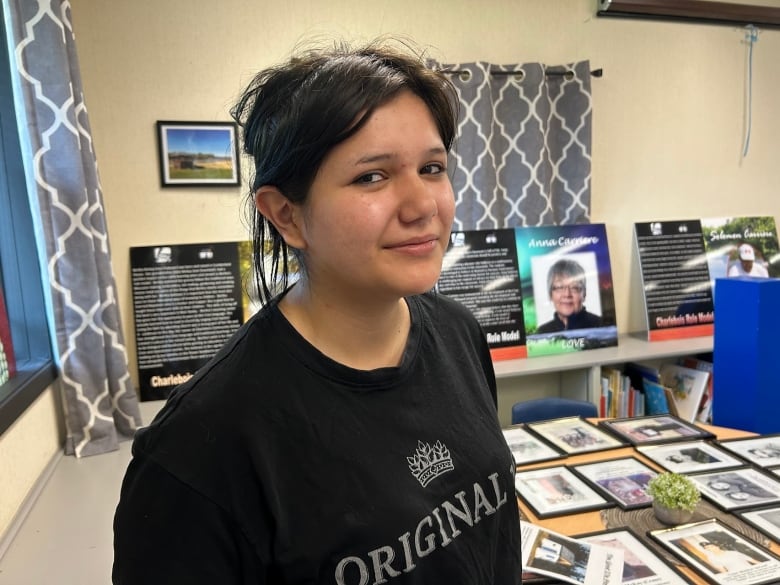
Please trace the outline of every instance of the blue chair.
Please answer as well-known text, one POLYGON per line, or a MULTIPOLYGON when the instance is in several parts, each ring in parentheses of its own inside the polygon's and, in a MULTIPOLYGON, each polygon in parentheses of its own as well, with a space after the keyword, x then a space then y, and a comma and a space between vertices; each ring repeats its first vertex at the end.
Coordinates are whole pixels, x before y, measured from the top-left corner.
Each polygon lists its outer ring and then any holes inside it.
POLYGON ((512 424, 525 423, 572 416, 598 417, 598 407, 592 402, 554 397, 549 397, 518 402, 512 406, 512 424))

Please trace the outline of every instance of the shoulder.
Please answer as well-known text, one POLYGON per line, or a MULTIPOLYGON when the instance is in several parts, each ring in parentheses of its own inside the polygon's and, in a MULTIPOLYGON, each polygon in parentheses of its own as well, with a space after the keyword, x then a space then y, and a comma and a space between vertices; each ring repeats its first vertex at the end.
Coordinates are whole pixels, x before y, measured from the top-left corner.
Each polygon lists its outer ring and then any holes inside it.
POLYGON ((584 316, 588 324, 593 324, 593 326, 599 326, 602 322, 602 317, 593 313, 584 310, 584 316))
POLYGON ((418 307, 424 319, 428 321, 431 326, 449 329, 466 329, 481 333, 481 328, 477 320, 468 308, 459 302, 443 294, 434 291, 420 295, 409 297, 408 301, 418 307))

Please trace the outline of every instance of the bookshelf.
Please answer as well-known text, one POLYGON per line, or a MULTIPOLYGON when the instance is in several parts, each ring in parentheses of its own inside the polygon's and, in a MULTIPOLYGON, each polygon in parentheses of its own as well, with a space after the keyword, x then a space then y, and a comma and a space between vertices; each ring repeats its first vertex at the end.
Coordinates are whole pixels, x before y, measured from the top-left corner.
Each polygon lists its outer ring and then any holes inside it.
POLYGON ((498 400, 499 416, 502 426, 511 424, 511 406, 518 401, 552 395, 587 400, 597 403, 600 395, 600 378, 602 366, 619 365, 632 361, 657 362, 682 356, 710 352, 713 348, 713 336, 650 342, 646 340, 646 333, 636 334, 620 334, 617 346, 568 354, 499 361, 494 362, 498 388, 498 400))

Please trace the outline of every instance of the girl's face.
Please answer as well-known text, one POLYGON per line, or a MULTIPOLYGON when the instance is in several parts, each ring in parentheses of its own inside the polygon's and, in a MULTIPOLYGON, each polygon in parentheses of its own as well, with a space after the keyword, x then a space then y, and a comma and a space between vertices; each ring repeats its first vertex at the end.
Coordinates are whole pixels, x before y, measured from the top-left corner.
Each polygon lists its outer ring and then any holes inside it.
POLYGON ((454 215, 453 191, 446 171, 447 155, 432 115, 423 101, 410 92, 403 92, 378 108, 358 132, 332 149, 323 161, 301 210, 301 230, 308 283, 312 290, 342 299, 352 298, 389 300, 430 290, 438 279, 454 215))

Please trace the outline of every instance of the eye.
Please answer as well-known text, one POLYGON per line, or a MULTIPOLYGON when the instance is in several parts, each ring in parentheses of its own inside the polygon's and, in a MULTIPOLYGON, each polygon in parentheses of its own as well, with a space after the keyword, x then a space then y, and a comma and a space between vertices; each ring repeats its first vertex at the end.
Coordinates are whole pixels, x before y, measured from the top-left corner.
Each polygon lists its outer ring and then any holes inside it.
POLYGON ((432 162, 434 163, 429 163, 422 167, 421 174, 429 174, 434 175, 443 173, 446 171, 446 167, 444 164, 437 162, 432 162))
POLYGON ((384 179, 384 177, 381 173, 377 172, 370 172, 362 175, 357 178, 354 182, 356 184, 369 184, 376 183, 384 179))

